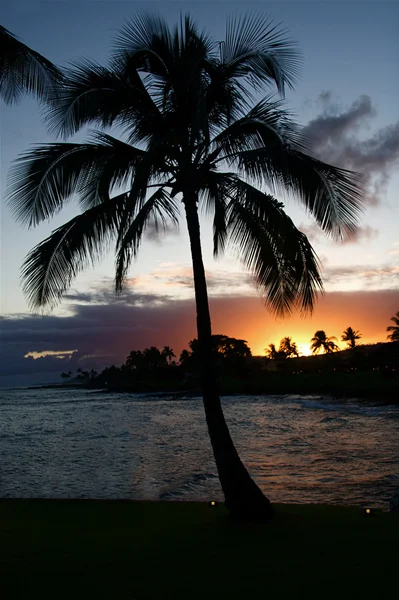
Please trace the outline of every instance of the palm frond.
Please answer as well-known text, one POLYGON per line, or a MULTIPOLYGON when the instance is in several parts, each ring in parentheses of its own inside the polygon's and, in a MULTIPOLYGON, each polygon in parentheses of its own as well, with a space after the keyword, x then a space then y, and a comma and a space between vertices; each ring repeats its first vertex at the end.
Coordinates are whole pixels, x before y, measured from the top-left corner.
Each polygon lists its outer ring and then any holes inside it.
POLYGON ((61 71, 47 59, 24 44, 6 28, 0 26, 0 97, 8 104, 18 101, 23 93, 31 93, 40 100, 45 100, 54 93, 54 86, 63 80, 61 71))
POLYGON ((215 163, 225 161, 232 167, 237 168, 239 173, 271 188, 274 193, 291 193, 298 196, 307 209, 314 217, 323 230, 340 240, 344 239, 356 229, 364 205, 360 185, 360 176, 353 172, 330 165, 314 158, 307 152, 306 143, 298 126, 291 121, 289 113, 281 109, 279 102, 272 102, 270 96, 254 107, 246 116, 235 122, 213 140, 213 147, 219 150, 219 155, 215 163))
POLYGON ((115 53, 113 60, 119 62, 123 57, 126 61, 125 66, 127 66, 129 59, 134 56, 140 54, 141 64, 135 65, 148 72, 164 74, 167 70, 167 65, 163 62, 161 57, 167 60, 172 54, 173 50, 172 36, 166 21, 161 16, 151 14, 147 12, 138 12, 134 18, 129 19, 120 31, 113 44, 115 53))
POLYGON ((208 57, 203 63, 203 69, 209 79, 206 89, 206 103, 208 116, 210 125, 214 134, 224 128, 229 126, 232 122, 237 120, 248 110, 250 103, 254 98, 249 89, 239 80, 234 80, 230 77, 229 73, 219 61, 208 57))
POLYGON ((322 291, 322 281, 320 276, 318 259, 305 235, 298 230, 282 209, 282 205, 272 197, 261 192, 238 178, 231 178, 231 184, 228 196, 230 201, 228 209, 228 228, 231 240, 240 250, 241 258, 254 275, 262 292, 266 294, 266 301, 274 312, 281 315, 291 311, 294 306, 298 306, 304 311, 312 311, 317 291, 322 291))
POLYGON ((132 71, 127 77, 123 70, 122 65, 117 65, 113 68, 109 69, 91 60, 82 59, 72 64, 71 68, 65 70, 65 79, 52 100, 49 104, 45 119, 51 132, 56 135, 68 136, 72 135, 89 123, 94 123, 103 127, 110 127, 114 125, 125 127, 131 136, 135 135, 137 139, 144 139, 158 128, 163 128, 162 116, 145 87, 137 71, 132 71))
POLYGON ((34 248, 26 257, 22 269, 23 290, 31 307, 36 308, 48 306, 53 307, 60 299, 78 273, 90 263, 94 263, 101 258, 107 247, 107 243, 117 234, 120 218, 127 200, 127 194, 123 194, 88 210, 74 218, 54 231, 50 236, 34 248))
POLYGON ((288 38, 287 32, 262 15, 247 14, 240 18, 236 16, 228 19, 226 33, 225 42, 221 47, 221 61, 233 78, 245 77, 255 89, 261 89, 266 85, 275 83, 280 93, 284 93, 286 84, 293 89, 298 76, 301 60, 295 42, 288 38))
POLYGON ((178 227, 178 206, 164 188, 159 188, 142 204, 141 199, 129 198, 129 213, 126 218, 126 211, 124 211, 124 221, 119 228, 117 243, 115 286, 117 291, 120 292, 132 260, 136 257, 142 240, 143 234, 150 223, 155 226, 156 231, 163 228, 165 230, 169 221, 178 227))
POLYGON ((213 214, 213 254, 215 258, 223 255, 228 237, 227 220, 227 211, 228 201, 227 194, 231 186, 230 177, 224 177, 217 173, 211 171, 207 174, 200 197, 201 201, 204 204, 206 213, 213 214))
POLYGON ((62 209, 66 201, 75 193, 81 194, 82 204, 88 207, 107 198, 111 190, 116 186, 122 186, 128 182, 137 166, 145 156, 144 152, 104 134, 92 134, 96 143, 77 144, 71 143, 53 143, 35 147, 18 158, 10 171, 8 189, 8 201, 17 220, 30 226, 35 226, 40 222, 51 217, 62 209))
POLYGON ((341 241, 352 235, 358 226, 360 217, 363 211, 364 203, 361 192, 359 174, 320 161, 301 151, 286 147, 274 152, 269 148, 239 153, 238 162, 239 171, 255 178, 262 176, 276 188, 290 192, 299 198, 306 208, 314 217, 321 228, 335 239, 341 241))
POLYGON ((395 325, 386 327, 387 332, 392 332, 387 336, 388 340, 389 338, 392 342, 399 341, 399 311, 398 311, 395 316, 391 317, 391 322, 392 320, 395 325))

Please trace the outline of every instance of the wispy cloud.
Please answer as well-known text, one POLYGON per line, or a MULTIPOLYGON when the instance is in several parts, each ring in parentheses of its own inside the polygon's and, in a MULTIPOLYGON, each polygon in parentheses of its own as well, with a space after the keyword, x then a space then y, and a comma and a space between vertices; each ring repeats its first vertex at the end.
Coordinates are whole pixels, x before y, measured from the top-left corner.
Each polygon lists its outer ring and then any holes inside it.
POLYGON ((348 107, 343 107, 333 96, 332 92, 323 92, 319 97, 319 103, 322 108, 322 112, 305 126, 304 131, 310 146, 317 157, 338 166, 362 173, 365 187, 365 198, 369 205, 376 205, 381 201, 391 176, 399 161, 399 122, 390 125, 376 131, 370 136, 364 137, 363 133, 377 113, 372 103, 370 96, 362 95, 348 107))
POLYGON ((390 289, 395 288, 399 291, 399 265, 388 265, 375 267, 371 266, 369 267, 353 265, 351 266, 345 266, 327 267, 324 272, 323 279, 326 285, 347 283, 355 281, 359 289, 363 284, 375 286, 379 289, 390 289))
MULTIPOLYGON (((348 234, 343 242, 333 242, 335 247, 345 245, 363 243, 369 242, 379 236, 379 230, 368 225, 357 227, 352 233, 348 234)), ((311 243, 319 242, 326 243, 331 243, 317 223, 305 224, 307 223, 301 223, 298 228, 301 231, 307 235, 311 243)))
MULTIPOLYGON (((145 293, 167 294, 170 296, 192 298, 194 288, 192 268, 186 266, 173 263, 163 263, 160 267, 153 270, 149 273, 128 279, 127 283, 132 289, 145 293)), ((249 274, 238 272, 232 272, 224 270, 208 270, 206 274, 209 296, 215 296, 230 295, 233 288, 235 295, 247 294, 254 291, 255 287, 252 276, 249 274)))

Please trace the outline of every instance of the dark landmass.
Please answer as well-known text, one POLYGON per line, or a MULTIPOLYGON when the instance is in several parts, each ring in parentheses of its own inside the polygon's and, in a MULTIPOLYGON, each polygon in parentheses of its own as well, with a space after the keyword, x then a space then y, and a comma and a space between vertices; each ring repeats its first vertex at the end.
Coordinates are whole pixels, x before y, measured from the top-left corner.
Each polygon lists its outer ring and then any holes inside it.
MULTIPOLYGON (((247 380, 231 377, 225 377, 220 379, 220 392, 222 396, 237 395, 285 395, 289 394, 308 395, 324 395, 344 400, 355 399, 364 400, 376 405, 393 404, 399 403, 399 379, 384 378, 378 371, 373 373, 339 374, 286 374, 274 373, 258 376, 247 380)), ((170 381, 170 385, 157 384, 143 381, 139 383, 133 384, 118 382, 108 386, 98 386, 94 383, 48 385, 42 386, 38 389, 81 389, 111 393, 150 393, 159 397, 166 397, 170 399, 179 399, 183 397, 193 397, 202 395, 199 386, 191 387, 184 386, 178 381, 174 382, 170 381)))
MULTIPOLYGON (((374 405, 395 404, 399 403, 399 342, 361 345, 354 349, 327 354, 277 360, 270 360, 265 357, 235 354, 223 355, 218 353, 216 357, 219 374, 219 389, 221 395, 324 395, 345 401, 357 399, 374 405)), ((201 395, 199 383, 199 366, 193 354, 179 365, 165 363, 160 366, 155 363, 145 367, 129 366, 128 362, 120 367, 113 366, 92 377, 79 376, 66 383, 43 385, 39 389, 85 389, 116 393, 152 394, 171 399, 201 395)))

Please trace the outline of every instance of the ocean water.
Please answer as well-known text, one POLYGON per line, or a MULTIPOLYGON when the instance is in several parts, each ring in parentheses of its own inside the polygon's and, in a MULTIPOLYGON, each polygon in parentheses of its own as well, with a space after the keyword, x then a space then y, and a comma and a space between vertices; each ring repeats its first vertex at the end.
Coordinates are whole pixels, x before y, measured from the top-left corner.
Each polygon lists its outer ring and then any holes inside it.
MULTIPOLYGON (((147 395, 113 394, 75 390, 0 390, 0 497, 115 498, 166 500, 202 500, 223 498, 217 476, 200 398, 174 399, 147 395)), ((259 486, 273 502, 346 504, 360 506, 369 505, 386 510, 390 496, 399 490, 399 406, 371 407, 352 401, 342 404, 328 398, 295 396, 244 396, 223 398, 223 406, 233 439, 242 459, 259 486)))

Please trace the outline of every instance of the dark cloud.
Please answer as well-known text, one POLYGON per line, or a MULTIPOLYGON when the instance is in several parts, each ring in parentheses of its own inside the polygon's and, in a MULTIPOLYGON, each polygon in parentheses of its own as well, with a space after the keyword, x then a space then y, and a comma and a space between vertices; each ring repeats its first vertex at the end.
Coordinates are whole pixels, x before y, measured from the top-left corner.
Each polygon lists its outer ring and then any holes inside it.
MULTIPOLYGON (((334 241, 334 246, 336 246, 369 242, 374 239, 379 235, 379 230, 367 225, 357 227, 352 233, 348 234, 343 242, 338 242, 334 241)), ((328 238, 317 223, 306 224, 302 223, 298 227, 308 238, 311 243, 328 243, 328 238)))
POLYGON ((152 242, 160 246, 165 241, 165 237, 171 237, 179 235, 179 226, 172 223, 166 223, 165 226, 157 227, 155 221, 150 221, 145 230, 144 236, 145 240, 152 242))
MULTIPOLYGON (((77 304, 104 305, 140 306, 144 305, 149 306, 163 304, 167 303, 173 300, 173 296, 153 294, 154 293, 145 293, 137 292, 126 284, 120 293, 116 293, 110 278, 105 278, 96 288, 86 292, 72 291, 64 295, 64 299, 73 305, 77 304)), ((129 281, 133 282, 136 280, 132 279, 129 281)))
POLYGON ((365 188, 365 198, 369 205, 375 205, 379 203, 385 191, 392 173, 399 160, 399 122, 388 126, 377 131, 370 136, 364 137, 363 132, 370 122, 376 115, 376 111, 369 96, 363 95, 348 108, 344 108, 335 100, 330 92, 323 92, 319 97, 319 103, 322 107, 322 113, 304 127, 304 133, 313 152, 320 159, 338 166, 356 171, 362 174, 365 188))
POLYGON ((309 122, 305 128, 305 132, 306 136, 313 148, 319 152, 331 152, 333 144, 341 142, 343 136, 351 132, 356 132, 366 120, 376 115, 375 109, 373 108, 370 96, 363 95, 357 100, 345 111, 340 110, 339 106, 333 99, 331 92, 324 92, 319 97, 324 110, 317 118, 309 122))
POLYGON ((186 344, 195 334, 195 312, 193 302, 172 300, 166 296, 158 296, 151 294, 137 294, 128 288, 118 297, 105 284, 95 291, 82 294, 71 292, 68 296, 70 316, 50 316, 21 315, 5 318, 0 321, 0 383, 3 376, 34 373, 54 373, 53 380, 58 378, 61 371, 92 368, 101 369, 112 364, 121 364, 132 349, 153 345, 163 346, 167 344, 180 348, 182 336, 186 344), (49 352, 60 352, 77 349, 72 355, 61 358, 50 356, 35 359, 31 357, 24 358, 28 353, 49 352))

